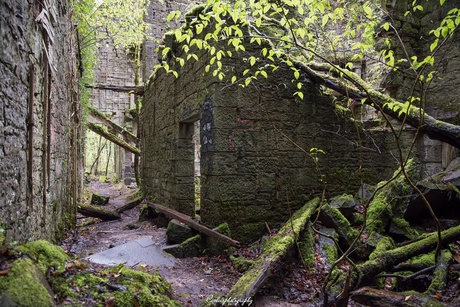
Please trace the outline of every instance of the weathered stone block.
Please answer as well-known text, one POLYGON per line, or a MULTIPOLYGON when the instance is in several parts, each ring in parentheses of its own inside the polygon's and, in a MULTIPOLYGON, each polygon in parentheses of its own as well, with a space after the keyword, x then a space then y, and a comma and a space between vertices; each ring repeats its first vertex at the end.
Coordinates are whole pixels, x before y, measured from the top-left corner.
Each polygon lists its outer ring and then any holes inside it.
POLYGON ((174 219, 168 223, 166 234, 168 238, 168 242, 173 243, 181 243, 190 238, 196 235, 196 231, 192 229, 186 225, 174 219))

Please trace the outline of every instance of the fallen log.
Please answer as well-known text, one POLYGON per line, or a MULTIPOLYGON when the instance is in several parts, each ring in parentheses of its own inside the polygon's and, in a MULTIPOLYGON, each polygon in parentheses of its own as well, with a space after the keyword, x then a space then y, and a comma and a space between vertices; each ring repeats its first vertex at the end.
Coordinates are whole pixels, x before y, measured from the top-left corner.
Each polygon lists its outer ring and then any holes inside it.
POLYGON ((90 217, 94 217, 99 218, 103 220, 113 220, 120 219, 121 217, 118 213, 106 210, 101 209, 97 207, 84 204, 78 204, 77 208, 77 212, 85 216, 90 217))
POLYGON ((136 144, 138 142, 138 138, 133 134, 111 120, 104 114, 94 107, 90 106, 88 106, 89 114, 96 119, 102 122, 104 125, 120 134, 124 137, 126 141, 131 142, 136 144))
POLYGON ((162 213, 185 224, 190 227, 206 235, 214 238, 225 244, 236 247, 240 246, 239 242, 235 240, 203 225, 194 220, 189 216, 172 209, 159 204, 147 203, 149 207, 162 213))
POLYGON ((121 214, 122 213, 135 207, 140 204, 143 200, 144 199, 143 195, 139 195, 139 196, 129 201, 124 205, 121 207, 116 209, 116 212, 121 214))
POLYGON ((273 236, 266 242, 263 253, 259 259, 254 263, 253 267, 244 274, 237 282, 227 294, 226 298, 239 302, 246 300, 255 296, 257 292, 274 269, 281 261, 286 254, 295 244, 298 235, 302 231, 319 204, 319 198, 315 198, 306 204, 300 209, 293 214, 293 215, 280 230, 277 234, 273 236))
MULTIPOLYGON (((350 289, 356 289, 360 287, 369 285, 373 278, 382 271, 392 271, 394 266, 417 255, 431 251, 436 248, 438 239, 438 234, 435 232, 420 240, 398 248, 383 252, 375 258, 364 263, 356 266, 350 280, 350 289)), ((448 244, 460 239, 460 226, 457 226, 441 232, 441 245, 448 244)))
POLYGON ((351 293, 351 297, 354 301, 367 306, 380 307, 395 306, 402 307, 425 306, 444 306, 443 304, 431 298, 427 294, 415 293, 407 294, 394 292, 385 290, 376 289, 368 287, 364 287, 357 290, 351 293))
POLYGON ((88 122, 87 125, 88 129, 92 130, 92 131, 110 141, 115 144, 116 144, 132 153, 136 155, 140 155, 140 150, 134 146, 131 145, 127 143, 120 138, 113 134, 109 132, 105 129, 93 123, 88 122))

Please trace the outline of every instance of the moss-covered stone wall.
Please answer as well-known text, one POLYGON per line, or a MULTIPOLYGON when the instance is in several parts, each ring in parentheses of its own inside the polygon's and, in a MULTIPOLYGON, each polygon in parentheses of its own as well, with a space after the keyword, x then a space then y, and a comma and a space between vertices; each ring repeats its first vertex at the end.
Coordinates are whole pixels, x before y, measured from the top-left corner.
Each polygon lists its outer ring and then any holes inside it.
MULTIPOLYGON (((420 1, 416 3, 423 6, 423 10, 414 11, 410 9, 413 1, 409 0, 399 1, 384 0, 381 5, 391 16, 390 23, 399 32, 396 36, 393 30, 386 32, 382 32, 382 38, 391 38, 391 47, 397 59, 409 59, 409 61, 397 62, 401 70, 389 72, 382 85, 390 95, 402 101, 406 101, 410 96, 419 97, 421 89, 420 84, 414 81, 414 73, 409 67, 410 59, 416 56, 418 61, 422 61, 426 56, 431 55, 430 47, 436 38, 431 31, 440 25, 441 20, 447 16, 450 10, 459 6, 459 1, 447 1, 441 6, 439 1, 420 1)), ((460 71, 460 33, 457 29, 452 38, 443 43, 443 38, 441 37, 439 47, 434 54, 434 65, 425 67, 423 73, 426 77, 430 71, 436 70, 435 78, 428 84, 424 84, 423 104, 427 113, 439 119, 460 125, 460 90, 458 78, 460 71)), ((450 145, 423 136, 418 139, 417 148, 418 154, 423 166, 422 172, 423 176, 430 176, 445 169, 452 160, 459 155, 459 151, 450 145)), ((377 43, 383 44, 383 39, 377 43)))
MULTIPOLYGON (((194 158, 192 137, 194 122, 200 120, 200 136, 201 150, 200 169, 201 177, 200 216, 204 224, 214 227, 223 222, 228 222, 234 238, 247 242, 257 238, 266 231, 265 221, 271 228, 276 228, 288 219, 289 215, 314 196, 320 195, 326 186, 326 195, 357 192, 363 176, 364 182, 375 183, 390 176, 397 166, 396 151, 391 146, 393 139, 386 132, 359 132, 363 143, 360 148, 355 125, 334 108, 331 97, 322 94, 319 87, 305 79, 303 85, 304 100, 298 101, 292 96, 297 89, 292 82, 292 70, 281 63, 277 71, 269 74, 268 79, 263 78, 256 80, 245 88, 222 81, 205 71, 206 54, 201 54, 198 62, 191 60, 182 67, 175 66, 172 60, 169 65, 179 72, 178 78, 159 69, 149 81, 144 100, 141 120, 143 124, 142 165, 142 189, 149 198, 187 214, 194 215, 194 158), (318 148, 326 153, 317 153, 319 172, 310 155, 310 148, 318 148)), ((245 68, 241 58, 260 53, 262 46, 246 43, 246 51, 223 61, 225 74, 241 76, 245 68)), ((174 44, 170 44, 176 56, 180 56, 180 48, 174 44)), ((164 41, 173 41, 170 36, 164 41)))
POLYGON ((77 50, 71 13, 70 1, 21 1, 8 0, 0 2, 0 115, 0 227, 6 230, 6 242, 35 240, 40 238, 57 240, 66 228, 71 227, 75 220, 76 204, 82 178, 81 165, 83 154, 82 150, 81 113, 78 101, 78 71, 76 63, 77 50))

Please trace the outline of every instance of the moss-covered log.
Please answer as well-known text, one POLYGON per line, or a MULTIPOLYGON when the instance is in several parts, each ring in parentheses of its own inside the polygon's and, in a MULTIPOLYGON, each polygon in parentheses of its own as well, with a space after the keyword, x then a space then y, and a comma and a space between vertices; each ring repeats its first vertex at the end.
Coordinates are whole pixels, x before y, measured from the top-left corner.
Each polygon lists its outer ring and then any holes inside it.
POLYGON ((257 292, 270 275, 272 271, 280 262, 286 254, 295 244, 298 235, 302 231, 319 204, 319 198, 315 198, 306 204, 300 209, 293 214, 293 215, 277 234, 271 237, 266 243, 263 254, 254 264, 254 266, 243 275, 226 295, 229 299, 241 301, 255 296, 257 292))
POLYGON ((433 294, 439 291, 444 291, 446 287, 448 275, 449 263, 452 259, 452 253, 448 250, 443 250, 441 253, 433 275, 434 275, 429 287, 425 293, 428 294, 433 294))
POLYGON ((94 217, 99 218, 103 220, 116 220, 121 218, 121 216, 116 212, 114 212, 106 210, 101 209, 97 207, 84 204, 78 204, 77 211, 81 214, 88 217, 94 217))
POLYGON ((140 155, 140 150, 124 141, 115 135, 109 132, 105 129, 104 128, 92 123, 88 123, 87 125, 88 129, 89 129, 108 140, 116 144, 132 153, 136 155, 140 155))
POLYGON ((427 135, 431 138, 445 142, 460 149, 460 126, 454 125, 437 119, 427 114, 424 110, 412 105, 407 110, 407 106, 389 96, 372 89, 372 87, 363 81, 360 77, 353 73, 345 70, 346 78, 359 88, 348 86, 344 82, 340 82, 332 76, 327 76, 319 73, 314 70, 327 71, 333 71, 337 72, 337 68, 327 64, 307 65, 300 63, 296 63, 296 66, 301 69, 310 80, 335 91, 347 97, 369 105, 393 118, 420 129, 421 132, 427 135))
POLYGON ((136 144, 138 142, 138 138, 133 134, 111 120, 101 112, 95 108, 91 106, 88 106, 89 114, 96 119, 100 121, 106 126, 117 133, 123 136, 126 141, 131 142, 136 144))
MULTIPOLYGON (((436 248, 438 238, 437 233, 432 233, 425 238, 402 247, 397 248, 387 251, 381 253, 376 257, 362 264, 356 266, 350 280, 350 289, 356 289, 359 287, 369 285, 373 278, 379 273, 383 271, 391 271, 394 266, 417 255, 428 252, 436 248)), ((442 245, 453 242, 460 239, 460 225, 441 232, 442 245)))

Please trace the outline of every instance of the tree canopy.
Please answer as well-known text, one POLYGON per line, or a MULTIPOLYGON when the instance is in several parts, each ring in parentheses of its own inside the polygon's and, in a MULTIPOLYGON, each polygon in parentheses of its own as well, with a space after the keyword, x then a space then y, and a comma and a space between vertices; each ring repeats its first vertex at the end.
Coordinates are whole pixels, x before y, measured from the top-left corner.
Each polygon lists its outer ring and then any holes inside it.
MULTIPOLYGON (((339 93, 349 101, 370 105, 388 117, 395 118, 418 129, 431 137, 460 148, 460 127, 434 119, 424 111, 426 90, 437 76, 436 66, 441 59, 439 52, 454 35, 460 23, 460 8, 452 8, 433 28, 425 44, 429 44, 428 52, 422 57, 405 50, 401 32, 391 14, 384 9, 379 1, 364 1, 284 0, 238 1, 208 0, 204 5, 183 16, 187 25, 173 31, 176 41, 181 43, 181 53, 174 53, 169 46, 160 51, 165 61, 158 65, 177 77, 177 73, 166 59, 171 58, 175 61, 174 65, 183 66, 186 60, 198 61, 197 53, 204 51, 212 56, 204 69, 218 78, 243 87, 249 86, 252 81, 258 78, 266 78, 278 68, 276 61, 284 62, 291 68, 293 81, 299 90, 293 94, 300 100, 304 98, 301 89, 305 78, 320 84, 327 90, 339 93), (363 60, 371 60, 381 75, 389 71, 400 71, 411 76, 414 81, 414 89, 406 101, 398 101, 378 90, 376 81, 365 80, 353 71, 354 65, 363 60), (245 43, 262 45, 260 55, 247 55, 242 64, 247 66, 242 77, 228 74, 223 68, 222 60, 233 56, 233 52, 245 52, 245 43), (401 45, 404 51, 401 56, 395 53, 396 45, 401 45), (415 91, 415 85, 423 90, 415 91)), ((407 11, 403 14, 406 19, 416 19, 418 13, 423 12, 425 3, 421 1, 408 1, 407 11)), ((169 13, 168 20, 183 18, 179 10, 169 13)), ((443 6, 445 1, 441 0, 438 5, 443 6)))

